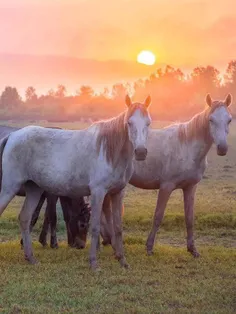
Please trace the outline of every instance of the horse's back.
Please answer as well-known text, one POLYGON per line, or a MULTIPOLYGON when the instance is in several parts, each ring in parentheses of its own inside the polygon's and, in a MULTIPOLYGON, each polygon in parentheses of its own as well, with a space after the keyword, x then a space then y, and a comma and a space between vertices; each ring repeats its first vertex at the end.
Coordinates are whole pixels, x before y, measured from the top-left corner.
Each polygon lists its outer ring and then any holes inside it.
POLYGON ((89 136, 86 131, 78 131, 51 129, 33 126, 29 126, 12 133, 9 137, 8 142, 5 148, 3 158, 6 166, 17 173, 22 181, 26 181, 31 180, 47 191, 59 195, 67 194, 67 190, 73 194, 73 189, 77 190, 80 181, 81 189, 87 190, 82 193, 89 194, 88 190, 89 176, 89 167, 87 167, 87 160, 94 157, 89 153, 88 148, 93 140, 93 135, 89 136))

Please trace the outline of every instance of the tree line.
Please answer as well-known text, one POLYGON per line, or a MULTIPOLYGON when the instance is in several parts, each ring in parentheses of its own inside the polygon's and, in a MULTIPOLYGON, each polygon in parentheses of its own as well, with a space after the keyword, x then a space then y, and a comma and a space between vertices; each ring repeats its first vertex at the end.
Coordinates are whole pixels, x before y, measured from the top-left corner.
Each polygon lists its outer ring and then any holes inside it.
MULTIPOLYGON (((105 88, 100 93, 96 93, 91 86, 82 86, 77 90, 75 95, 68 95, 66 87, 59 84, 56 90, 50 89, 46 94, 38 95, 36 90, 33 86, 29 86, 26 90, 24 100, 21 97, 15 87, 9 86, 5 87, 0 97, 0 116, 2 120, 12 119, 23 120, 35 120, 62 121, 95 120, 110 117, 119 113, 125 109, 124 100, 126 94, 130 93, 135 101, 143 100, 149 93, 152 98, 151 112, 153 119, 172 120, 182 120, 190 117, 204 108, 205 104, 204 100, 207 93, 211 94, 213 98, 222 99, 230 92, 235 100, 236 98, 236 60, 232 60, 228 64, 225 74, 223 76, 218 69, 213 66, 197 67, 188 75, 184 74, 182 70, 168 65, 164 68, 159 68, 147 78, 138 80, 131 84, 127 83, 116 83, 111 89, 105 88)), ((235 117, 236 110, 232 105, 232 112, 235 117)))

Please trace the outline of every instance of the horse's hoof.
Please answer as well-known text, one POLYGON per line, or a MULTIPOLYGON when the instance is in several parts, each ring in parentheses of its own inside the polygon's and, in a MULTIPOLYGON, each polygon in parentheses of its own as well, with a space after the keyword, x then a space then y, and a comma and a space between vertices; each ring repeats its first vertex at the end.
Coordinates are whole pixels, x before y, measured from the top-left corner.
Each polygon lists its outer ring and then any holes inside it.
POLYGON ((196 251, 191 253, 192 254, 194 258, 196 258, 200 257, 200 254, 196 251))
POLYGON ((147 254, 148 256, 152 256, 154 253, 152 249, 147 249, 147 254))
POLYGON ((50 247, 53 249, 58 249, 59 248, 58 243, 57 243, 52 244, 51 242, 50 247))
POLYGON ((76 248, 76 244, 74 243, 68 243, 68 247, 72 248, 76 248))
POLYGON ((47 242, 44 240, 39 239, 39 243, 44 247, 48 246, 47 245, 47 242))
POLYGON ((200 256, 200 255, 196 249, 187 249, 188 252, 195 258, 201 257, 200 256))
POLYGON ((93 272, 97 273, 101 271, 101 268, 96 264, 91 264, 90 267, 93 272))
POLYGON ((25 260, 29 262, 29 264, 34 265, 39 264, 39 261, 38 263, 37 259, 32 256, 30 257, 25 257, 25 260))
POLYGON ((130 267, 128 263, 127 262, 123 262, 121 265, 121 267, 125 269, 129 269, 130 267))
POLYGON ((103 240, 102 243, 103 246, 107 246, 111 244, 111 241, 109 240, 103 240))

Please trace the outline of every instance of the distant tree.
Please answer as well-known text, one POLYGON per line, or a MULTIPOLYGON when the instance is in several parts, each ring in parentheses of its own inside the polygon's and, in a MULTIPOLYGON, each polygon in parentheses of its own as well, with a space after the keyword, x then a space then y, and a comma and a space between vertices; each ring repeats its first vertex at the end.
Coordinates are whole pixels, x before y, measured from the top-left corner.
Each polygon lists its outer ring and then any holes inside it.
POLYGON ((63 99, 61 98, 65 98, 66 94, 66 87, 63 85, 58 85, 57 89, 55 93, 55 97, 63 99))
POLYGON ((226 70, 225 79, 226 84, 228 84, 236 86, 236 60, 233 60, 229 62, 226 70))
POLYGON ((15 87, 7 86, 1 95, 0 100, 1 107, 9 109, 14 109, 18 107, 22 104, 22 100, 16 88, 15 87))
POLYGON ((208 66, 206 67, 196 67, 191 74, 191 76, 192 80, 195 85, 196 89, 205 93, 212 92, 216 89, 220 87, 220 83, 221 83, 219 76, 220 72, 214 67, 212 66, 208 66))
POLYGON ((81 86, 79 90, 79 94, 82 96, 92 97, 94 94, 94 89, 93 91, 92 87, 84 85, 82 86, 81 86))
POLYGON ((123 99, 124 101, 125 97, 126 93, 127 95, 127 87, 123 84, 122 83, 118 83, 118 84, 113 85, 112 90, 112 94, 113 98, 118 99, 123 99))
POLYGON ((105 98, 109 98, 110 96, 110 92, 108 88, 106 86, 101 93, 101 97, 102 96, 105 98))
POLYGON ((36 104, 38 99, 35 88, 31 86, 29 86, 26 90, 25 94, 26 102, 26 103, 31 104, 36 104))
POLYGON ((55 97, 55 93, 53 89, 50 89, 47 94, 46 96, 55 97))
POLYGON ((79 90, 76 91, 77 96, 78 94, 79 101, 83 103, 87 103, 91 101, 94 95, 94 89, 93 91, 92 87, 86 85, 82 85, 84 86, 81 86, 79 90))

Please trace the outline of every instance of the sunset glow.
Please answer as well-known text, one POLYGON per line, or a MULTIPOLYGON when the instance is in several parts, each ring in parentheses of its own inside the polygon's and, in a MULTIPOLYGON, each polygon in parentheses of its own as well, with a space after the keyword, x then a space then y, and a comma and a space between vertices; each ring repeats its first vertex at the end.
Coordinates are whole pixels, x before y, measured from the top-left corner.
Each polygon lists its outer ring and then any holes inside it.
POLYGON ((146 65, 152 65, 154 64, 156 59, 154 54, 150 51, 149 51, 143 50, 145 51, 142 51, 138 54, 137 59, 138 62, 146 65))
POLYGON ((236 25, 236 0, 178 0, 150 0, 147 4, 141 0, 100 1, 94 0, 2 0, 0 4, 1 26, 1 34, 2 44, 0 48, 0 63, 1 67, 0 80, 1 86, 16 86, 23 91, 30 84, 43 91, 55 87, 60 83, 65 85, 68 90, 76 90, 80 84, 91 84, 94 88, 108 86, 120 81, 133 81, 138 78, 147 77, 160 67, 164 67, 169 64, 190 73, 193 68, 199 66, 213 65, 223 73, 229 61, 235 59, 236 39, 235 29, 236 25), (147 50, 148 55, 142 53, 147 50))

